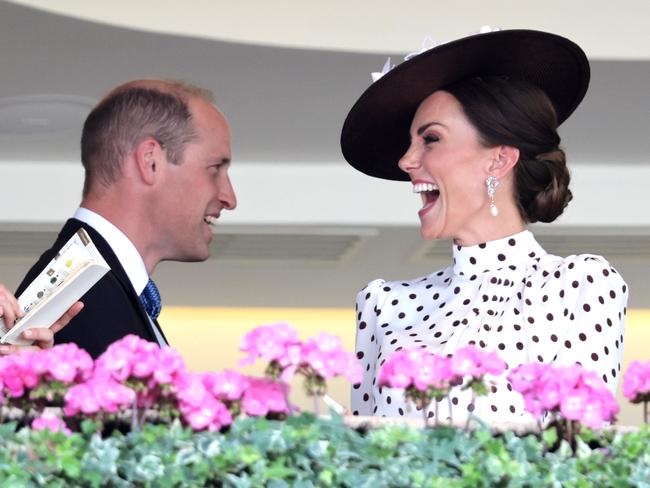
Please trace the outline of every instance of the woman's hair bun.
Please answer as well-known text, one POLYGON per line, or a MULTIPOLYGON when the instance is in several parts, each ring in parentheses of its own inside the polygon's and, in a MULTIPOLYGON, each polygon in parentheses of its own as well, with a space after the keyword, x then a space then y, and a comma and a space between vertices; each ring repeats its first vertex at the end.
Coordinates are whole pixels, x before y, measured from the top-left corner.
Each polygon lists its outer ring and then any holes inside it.
POLYGON ((527 222, 551 222, 561 215, 572 198, 572 194, 569 188, 570 174, 567 165, 564 151, 559 147, 554 150, 537 155, 534 160, 520 160, 515 171, 518 200, 522 214, 526 216, 527 222))
POLYGON ((487 147, 506 145, 519 148, 519 160, 514 169, 514 196, 523 219, 528 222, 551 222, 561 215, 572 197, 569 187, 570 177, 564 152, 560 148, 560 138, 557 132, 557 119, 555 109, 547 95, 539 88, 523 81, 494 76, 466 79, 444 88, 459 101, 470 122, 478 130, 482 143, 487 147))

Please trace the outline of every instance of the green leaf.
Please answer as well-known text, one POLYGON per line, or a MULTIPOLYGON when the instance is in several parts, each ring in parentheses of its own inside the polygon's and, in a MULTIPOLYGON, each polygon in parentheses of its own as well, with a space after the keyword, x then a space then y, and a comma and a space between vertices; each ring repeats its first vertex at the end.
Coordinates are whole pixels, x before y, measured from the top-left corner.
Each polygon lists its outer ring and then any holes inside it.
POLYGON ((286 460, 284 458, 280 458, 275 460, 273 464, 264 470, 264 477, 269 480, 276 479, 289 479, 295 477, 297 471, 293 468, 290 468, 285 465, 286 460))
POLYGON ((258 449, 253 446, 244 445, 238 453, 239 457, 244 464, 250 465, 256 462, 262 458, 261 454, 258 449))
POLYGON ((558 435, 556 427, 551 427, 546 429, 542 433, 542 438, 545 446, 548 447, 555 445, 558 440, 558 435))
POLYGON ((84 419, 80 424, 82 434, 89 436, 101 431, 102 425, 100 421, 92 419, 84 419))

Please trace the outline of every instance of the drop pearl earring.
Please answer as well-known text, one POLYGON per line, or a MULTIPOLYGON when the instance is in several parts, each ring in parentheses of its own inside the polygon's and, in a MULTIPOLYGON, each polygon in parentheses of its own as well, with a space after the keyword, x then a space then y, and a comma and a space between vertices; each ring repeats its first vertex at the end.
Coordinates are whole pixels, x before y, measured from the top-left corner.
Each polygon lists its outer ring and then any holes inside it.
POLYGON ((496 192, 496 187, 498 186, 499 182, 497 178, 491 175, 486 178, 487 196, 488 194, 490 212, 493 217, 498 217, 499 211, 496 205, 494 200, 494 196, 496 192))

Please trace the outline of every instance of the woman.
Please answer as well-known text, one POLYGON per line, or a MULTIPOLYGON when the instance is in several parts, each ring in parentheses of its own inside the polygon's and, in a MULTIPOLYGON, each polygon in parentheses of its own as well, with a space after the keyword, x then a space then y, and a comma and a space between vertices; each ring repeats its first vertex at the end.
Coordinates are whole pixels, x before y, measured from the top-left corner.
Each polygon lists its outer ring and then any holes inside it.
MULTIPOLYGON (((588 86, 589 66, 583 51, 569 40, 543 32, 515 30, 479 34, 433 48, 405 61, 368 88, 349 113, 342 132, 342 151, 350 164, 368 175, 395 180, 409 180, 424 202, 419 214, 424 239, 453 239, 453 266, 416 279, 391 282, 376 280, 368 284, 357 296, 357 353, 365 371, 363 382, 352 389, 353 414, 393 416, 422 416, 404 403, 403 392, 377 386, 381 365, 397 349, 421 346, 436 354, 450 354, 467 343, 498 352, 510 369, 527 362, 570 364, 577 362, 596 371, 614 391, 620 374, 627 286, 603 257, 585 254, 563 258, 548 254, 525 227, 527 223, 554 221, 571 199, 568 170, 556 129, 580 103, 588 86)), ((454 420, 472 412, 487 421, 517 421, 524 415, 523 402, 504 377, 496 378, 489 395, 472 404, 470 393, 456 388, 450 393, 454 420)), ((439 405, 442 420, 450 416, 445 401, 439 405)))

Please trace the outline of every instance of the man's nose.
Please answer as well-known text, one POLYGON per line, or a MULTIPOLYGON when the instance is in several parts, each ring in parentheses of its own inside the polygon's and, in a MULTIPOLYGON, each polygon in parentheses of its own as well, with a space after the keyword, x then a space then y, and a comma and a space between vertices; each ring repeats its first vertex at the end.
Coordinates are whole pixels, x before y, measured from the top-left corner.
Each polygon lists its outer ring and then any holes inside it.
POLYGON ((220 201, 224 208, 231 210, 235 209, 237 204, 237 200, 236 195, 229 176, 226 176, 225 180, 220 187, 218 197, 220 201))

